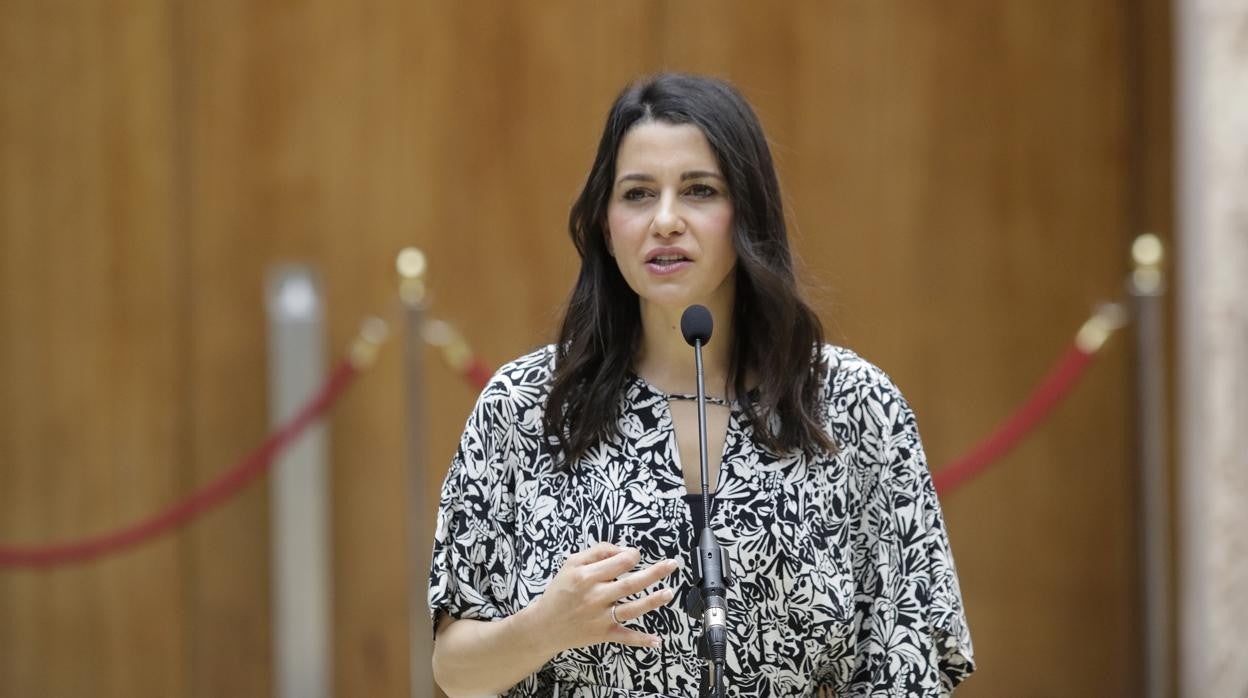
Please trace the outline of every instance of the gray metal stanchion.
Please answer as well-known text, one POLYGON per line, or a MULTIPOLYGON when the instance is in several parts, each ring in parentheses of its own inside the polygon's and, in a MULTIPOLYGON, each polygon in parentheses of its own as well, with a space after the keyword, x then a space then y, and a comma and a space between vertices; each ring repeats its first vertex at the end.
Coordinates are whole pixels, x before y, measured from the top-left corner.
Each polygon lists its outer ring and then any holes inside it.
POLYGON ((416 698, 432 697, 435 693, 432 665, 433 632, 427 609, 427 593, 435 512, 429 511, 425 464, 422 450, 425 444, 424 373, 423 369, 424 347, 423 330, 426 311, 424 277, 426 266, 424 254, 414 248, 405 248, 398 256, 396 265, 400 280, 400 295, 404 311, 403 349, 405 420, 407 447, 410 517, 409 522, 411 579, 409 619, 410 637, 411 695, 416 698))
POLYGON ((1163 248, 1156 235, 1146 234, 1137 238, 1132 247, 1134 268, 1128 287, 1132 297, 1136 346, 1138 496, 1140 555, 1140 586, 1143 632, 1142 636, 1143 684, 1147 698, 1160 698, 1171 695, 1172 676, 1171 665, 1171 512, 1169 474, 1167 468, 1168 428, 1165 380, 1166 372, 1162 304, 1165 288, 1162 270, 1163 248))
MULTIPOLYGON (((272 586, 275 695, 281 698, 329 698, 332 693, 331 599, 327 434, 324 424, 317 424, 290 447, 276 463, 270 485, 272 544, 272 586)), ((315 275, 308 267, 291 265, 275 268, 269 275, 266 293, 269 324, 270 422, 275 425, 284 422, 314 393, 324 378, 324 321, 321 297, 315 275)))

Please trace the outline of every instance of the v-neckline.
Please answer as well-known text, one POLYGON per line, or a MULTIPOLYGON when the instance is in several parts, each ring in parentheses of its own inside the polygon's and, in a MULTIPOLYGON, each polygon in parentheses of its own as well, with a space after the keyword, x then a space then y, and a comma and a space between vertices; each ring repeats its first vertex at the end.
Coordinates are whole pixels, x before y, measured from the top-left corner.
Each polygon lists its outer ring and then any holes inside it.
MULTIPOLYGON (((685 495, 701 494, 700 487, 697 492, 690 492, 684 473, 684 465, 680 452, 680 446, 671 405, 673 400, 696 400, 696 395, 670 394, 661 390, 630 370, 629 377, 646 392, 659 400, 663 405, 662 417, 665 422, 660 421, 660 427, 667 431, 664 440, 671 455, 669 467, 679 483, 682 503, 685 495)), ((730 464, 732 447, 736 441, 739 424, 738 420, 740 409, 738 401, 721 398, 706 397, 707 403, 727 407, 729 412, 713 490, 709 493, 713 500, 724 490, 725 477, 731 472, 730 464)))

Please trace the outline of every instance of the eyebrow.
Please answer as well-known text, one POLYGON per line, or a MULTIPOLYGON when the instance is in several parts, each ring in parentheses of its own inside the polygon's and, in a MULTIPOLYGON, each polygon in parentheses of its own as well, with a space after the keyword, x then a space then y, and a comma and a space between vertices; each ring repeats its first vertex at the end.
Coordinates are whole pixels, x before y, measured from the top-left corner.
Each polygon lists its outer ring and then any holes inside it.
MULTIPOLYGON (((715 172, 696 170, 694 171, 688 171, 681 174, 681 181, 694 179, 709 178, 724 180, 723 176, 715 172)), ((621 176, 616 183, 617 185, 627 181, 633 181, 652 182, 656 181, 654 177, 650 175, 641 173, 631 173, 621 176)))

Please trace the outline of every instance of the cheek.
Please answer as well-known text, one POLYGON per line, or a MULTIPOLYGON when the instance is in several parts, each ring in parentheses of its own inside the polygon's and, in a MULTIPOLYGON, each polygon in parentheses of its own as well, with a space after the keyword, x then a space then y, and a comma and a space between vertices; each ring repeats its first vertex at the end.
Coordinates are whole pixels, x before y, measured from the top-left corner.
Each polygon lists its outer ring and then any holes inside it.
POLYGON ((718 244, 725 245, 734 256, 736 252, 732 250, 733 220, 732 209, 728 209, 707 212, 702 224, 702 229, 718 244))
POLYGON ((617 209, 608 209, 607 224, 608 237, 617 244, 623 244, 632 238, 636 236, 639 225, 640 216, 631 215, 624 211, 617 209))

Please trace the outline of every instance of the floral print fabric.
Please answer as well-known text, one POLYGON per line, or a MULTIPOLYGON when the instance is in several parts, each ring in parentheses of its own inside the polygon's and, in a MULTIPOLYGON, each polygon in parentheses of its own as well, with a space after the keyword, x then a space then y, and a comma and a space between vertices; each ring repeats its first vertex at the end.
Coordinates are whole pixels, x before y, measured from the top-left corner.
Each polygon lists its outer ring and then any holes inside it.
MULTIPOLYGON (((826 427, 840 448, 836 455, 771 454, 758 444, 740 407, 733 402, 711 519, 716 535, 728 554, 735 584, 728 592, 730 637, 727 672, 730 696, 943 696, 973 670, 972 647, 945 528, 911 409, 885 373, 844 348, 825 346, 826 427)), ((508 696, 697 696, 703 660, 695 652, 696 622, 682 610, 695 538, 669 407, 671 397, 631 374, 621 393, 618 430, 570 468, 555 468, 556 447, 543 436, 542 417, 555 354, 548 346, 502 367, 483 391, 465 429, 442 490, 433 552, 428 601, 436 624, 443 613, 459 619, 495 620, 511 615, 536 599, 570 555, 600 541, 639 548, 643 565, 671 557, 684 563, 665 583, 678 588, 675 601, 631 623, 664 639, 660 650, 604 644, 564 651, 504 694, 508 696)))

